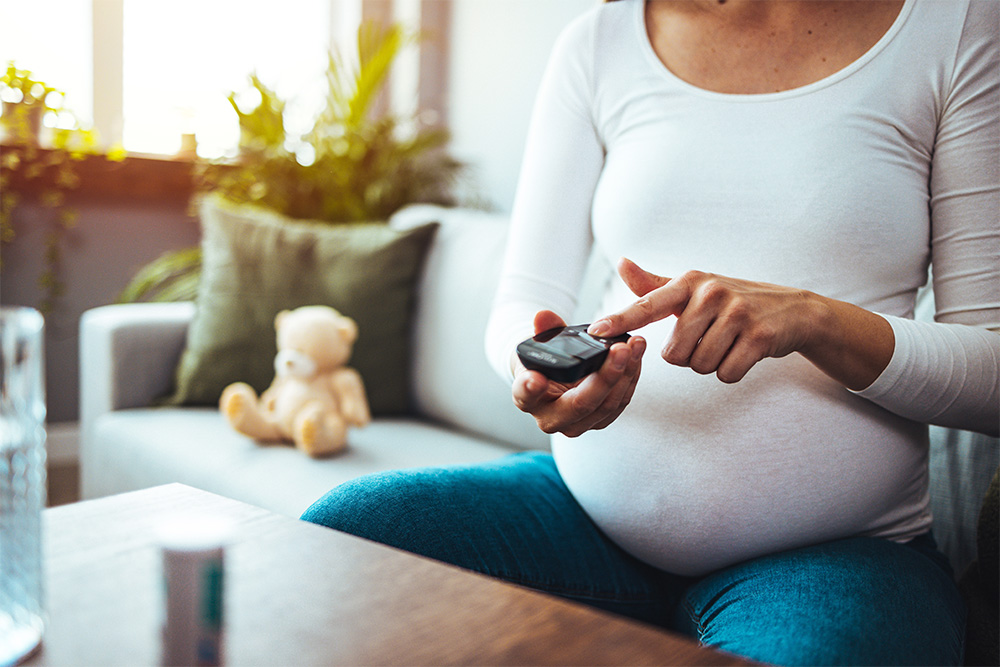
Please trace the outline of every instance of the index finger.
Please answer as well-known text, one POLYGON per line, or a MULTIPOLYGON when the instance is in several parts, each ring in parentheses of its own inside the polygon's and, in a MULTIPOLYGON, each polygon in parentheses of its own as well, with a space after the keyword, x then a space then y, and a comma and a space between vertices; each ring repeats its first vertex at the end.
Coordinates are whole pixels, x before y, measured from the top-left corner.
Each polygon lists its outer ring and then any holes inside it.
POLYGON ((690 289, 683 279, 669 279, 665 284, 646 293, 624 309, 595 321, 588 329, 588 333, 604 337, 610 337, 638 329, 651 323, 682 312, 690 298, 690 289))

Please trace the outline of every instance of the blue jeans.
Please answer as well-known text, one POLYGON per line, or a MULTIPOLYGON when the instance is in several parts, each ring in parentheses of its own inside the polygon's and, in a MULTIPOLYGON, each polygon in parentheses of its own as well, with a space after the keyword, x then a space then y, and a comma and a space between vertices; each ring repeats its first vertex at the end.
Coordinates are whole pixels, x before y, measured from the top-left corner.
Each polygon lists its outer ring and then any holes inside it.
POLYGON ((549 454, 523 452, 486 464, 377 473, 346 483, 328 493, 305 512, 303 519, 686 634, 719 649, 772 664, 945 665, 962 663, 965 611, 948 564, 928 534, 903 545, 879 538, 856 537, 762 557, 699 577, 681 577, 651 567, 621 550, 593 524, 565 487, 549 454))

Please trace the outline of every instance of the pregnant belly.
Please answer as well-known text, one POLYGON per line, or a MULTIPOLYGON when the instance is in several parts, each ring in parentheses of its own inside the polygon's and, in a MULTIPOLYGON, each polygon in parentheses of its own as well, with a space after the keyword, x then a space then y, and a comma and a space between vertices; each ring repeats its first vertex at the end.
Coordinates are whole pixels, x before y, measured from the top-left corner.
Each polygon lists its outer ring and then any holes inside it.
POLYGON ((644 360, 643 374, 632 403, 611 427, 573 439, 555 436, 552 449, 561 474, 582 507, 611 538, 635 556, 659 568, 681 574, 696 575, 768 553, 858 534, 906 539, 929 528, 926 498, 926 441, 924 427, 892 415, 829 381, 799 356, 766 361, 754 368, 745 380, 733 386, 669 365, 655 356, 644 360))

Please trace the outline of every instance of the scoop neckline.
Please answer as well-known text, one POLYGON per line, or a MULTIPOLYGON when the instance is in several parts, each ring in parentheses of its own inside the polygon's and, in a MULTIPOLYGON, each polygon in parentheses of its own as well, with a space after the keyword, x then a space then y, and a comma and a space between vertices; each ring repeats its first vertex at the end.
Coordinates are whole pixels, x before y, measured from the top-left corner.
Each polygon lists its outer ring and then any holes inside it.
POLYGON ((732 102, 755 102, 776 101, 808 94, 828 87, 851 76, 876 57, 891 42, 901 29, 912 10, 915 0, 904 0, 903 6, 889 28, 876 43, 858 58, 844 67, 829 75, 811 83, 781 91, 769 93, 727 93, 708 90, 688 82, 679 77, 662 62, 652 46, 646 27, 645 12, 646 0, 636 0, 633 11, 634 24, 644 56, 650 61, 654 69, 664 78, 694 94, 716 100, 732 102))

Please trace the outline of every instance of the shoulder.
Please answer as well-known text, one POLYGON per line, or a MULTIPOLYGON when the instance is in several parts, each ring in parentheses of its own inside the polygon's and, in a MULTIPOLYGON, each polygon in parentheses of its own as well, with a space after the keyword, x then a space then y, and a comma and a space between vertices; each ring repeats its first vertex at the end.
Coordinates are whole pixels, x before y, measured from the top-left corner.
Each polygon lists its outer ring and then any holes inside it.
POLYGON ((939 118, 956 98, 990 83, 997 73, 996 61, 1000 28, 1000 0, 907 0, 899 26, 888 40, 887 51, 890 57, 879 59, 883 68, 874 70, 889 80, 906 85, 910 93, 923 99, 932 96, 935 116, 939 118))
POLYGON ((958 52, 958 58, 969 57, 970 53, 980 54, 979 57, 989 58, 994 65, 1000 52, 1000 3, 996 0, 968 0, 958 52))
POLYGON ((561 32, 554 46, 552 61, 555 68, 575 72, 579 82, 586 81, 591 93, 612 81, 627 74, 642 50, 638 48, 641 41, 638 36, 644 29, 642 18, 643 0, 618 0, 614 2, 605 2, 591 8, 571 21, 561 32))
POLYGON ((965 107, 964 102, 986 97, 992 100, 991 108, 996 112, 995 94, 1000 83, 1000 3, 996 0, 955 0, 947 3, 932 3, 941 14, 938 18, 938 31, 943 22, 945 13, 954 28, 946 57, 945 66, 948 77, 946 86, 948 106, 956 108, 965 107))
POLYGON ((641 10, 642 0, 620 0, 613 2, 605 2, 588 10, 570 22, 562 31, 557 41, 557 49, 575 51, 591 55, 603 45, 618 43, 628 38, 635 26, 636 13, 641 10))
POLYGON ((995 0, 968 0, 966 27, 969 29, 989 35, 996 39, 1000 30, 1000 3, 995 0))
POLYGON ((1000 33, 1000 0, 912 0, 912 14, 907 23, 907 28, 918 34, 931 43, 983 41, 992 43, 996 47, 1000 33))
POLYGON ((616 61, 608 52, 614 43, 622 41, 624 37, 623 28, 628 16, 633 16, 641 0, 619 0, 615 2, 603 3, 587 10, 570 21, 560 32, 554 43, 548 64, 544 87, 556 89, 568 94, 582 94, 589 101, 592 97, 598 65, 616 61))

